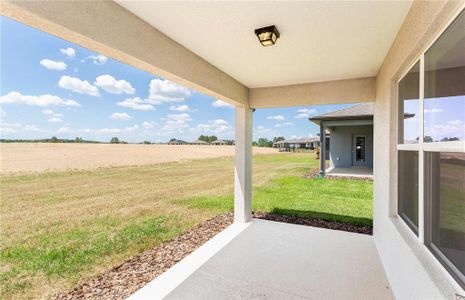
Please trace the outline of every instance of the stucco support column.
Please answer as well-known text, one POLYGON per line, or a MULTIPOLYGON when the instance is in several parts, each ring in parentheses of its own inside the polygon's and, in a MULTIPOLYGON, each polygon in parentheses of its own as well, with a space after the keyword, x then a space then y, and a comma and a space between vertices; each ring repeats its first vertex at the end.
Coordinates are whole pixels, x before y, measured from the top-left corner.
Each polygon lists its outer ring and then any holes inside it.
POLYGON ((236 106, 235 111, 235 155, 234 188, 234 222, 250 222, 252 217, 251 208, 252 210, 252 119, 252 111, 249 107, 241 106, 236 106))
POLYGON ((325 176, 325 165, 326 147, 326 140, 325 131, 326 131, 322 120, 320 123, 320 174, 321 176, 325 176))

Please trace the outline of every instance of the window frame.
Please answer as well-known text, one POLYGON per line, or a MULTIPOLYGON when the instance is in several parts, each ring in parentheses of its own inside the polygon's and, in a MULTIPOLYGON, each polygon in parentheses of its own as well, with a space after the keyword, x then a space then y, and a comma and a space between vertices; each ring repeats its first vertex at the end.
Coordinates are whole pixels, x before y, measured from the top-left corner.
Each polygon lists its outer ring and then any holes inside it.
POLYGON ((452 271, 457 269, 437 248, 434 244, 430 243, 430 236, 426 236, 427 234, 426 228, 427 212, 425 208, 426 203, 425 192, 425 152, 452 152, 465 153, 465 141, 432 142, 424 143, 424 113, 425 79, 425 54, 432 46, 450 27, 453 23, 465 10, 465 3, 450 19, 444 27, 426 47, 421 50, 420 55, 416 56, 394 83, 395 99, 396 111, 395 121, 396 149, 396 161, 394 173, 395 179, 395 200, 394 213, 410 236, 421 244, 435 263, 441 270, 456 289, 465 292, 465 287, 462 274, 452 271), (398 189, 399 185, 398 179, 399 159, 399 151, 414 151, 418 152, 418 188, 418 236, 412 229, 408 223, 400 216, 399 209, 398 189), (418 62, 419 64, 419 106, 418 127, 419 139, 417 144, 403 144, 399 139, 401 135, 399 131, 402 127, 400 125, 400 119, 404 112, 399 110, 404 107, 399 105, 399 83, 418 62), (436 251, 432 250, 436 247, 436 251))

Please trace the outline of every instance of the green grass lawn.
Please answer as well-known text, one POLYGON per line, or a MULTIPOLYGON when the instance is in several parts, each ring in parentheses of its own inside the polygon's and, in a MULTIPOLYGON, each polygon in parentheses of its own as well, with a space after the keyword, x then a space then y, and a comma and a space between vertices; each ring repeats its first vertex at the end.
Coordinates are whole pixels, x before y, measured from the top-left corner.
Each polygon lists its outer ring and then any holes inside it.
MULTIPOLYGON (((314 218, 318 218, 329 221, 338 221, 347 222, 359 225, 367 225, 372 226, 372 182, 341 179, 337 180, 317 179, 310 179, 299 176, 287 176, 280 178, 273 179, 261 186, 255 186, 253 193, 253 210, 257 211, 314 218)), ((212 210, 216 212, 233 211, 233 197, 229 195, 214 197, 200 197, 182 200, 182 203, 192 208, 212 210)))
MULTIPOLYGON (((9 299, 47 298, 122 262, 147 249, 154 247, 220 212, 233 211, 233 157, 143 166, 117 167, 83 171, 49 172, 40 174, 5 176, 0 177, 1 211, 0 225, 2 236, 0 247, 0 298, 9 299)), ((253 183, 253 210, 322 218, 328 220, 348 221, 357 224, 372 224, 372 183, 360 181, 313 179, 303 178, 311 169, 317 167, 317 162, 311 153, 288 153, 272 155, 254 155, 253 183)))

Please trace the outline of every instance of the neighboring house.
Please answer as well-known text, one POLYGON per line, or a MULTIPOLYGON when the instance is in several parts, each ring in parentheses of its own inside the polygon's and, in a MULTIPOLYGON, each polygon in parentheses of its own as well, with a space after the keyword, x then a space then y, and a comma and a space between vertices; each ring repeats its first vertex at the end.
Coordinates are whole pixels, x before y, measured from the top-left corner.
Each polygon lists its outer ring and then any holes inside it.
MULTIPOLYGON (((372 174, 373 162, 373 103, 363 103, 310 118, 310 121, 320 126, 320 143, 323 144, 322 140, 328 130, 330 133, 329 141, 331 146, 321 151, 328 158, 327 152, 329 152, 330 170, 338 168, 348 169, 355 167, 365 167, 368 174, 372 174)), ((321 170, 323 175, 325 170, 321 170)))
POLYGON ((210 145, 210 143, 200 140, 197 140, 190 143, 192 145, 210 145))
POLYGON ((169 141, 168 144, 171 145, 187 145, 191 143, 181 140, 171 140, 173 141, 169 141))
POLYGON ((320 139, 318 137, 314 138, 307 138, 295 139, 285 140, 273 143, 273 147, 275 148, 279 148, 280 151, 289 151, 292 149, 308 149, 313 150, 318 147, 320 143, 320 139))
POLYGON ((226 142, 223 140, 217 140, 212 142, 211 141, 211 145, 218 145, 216 146, 221 145, 226 145, 226 142))

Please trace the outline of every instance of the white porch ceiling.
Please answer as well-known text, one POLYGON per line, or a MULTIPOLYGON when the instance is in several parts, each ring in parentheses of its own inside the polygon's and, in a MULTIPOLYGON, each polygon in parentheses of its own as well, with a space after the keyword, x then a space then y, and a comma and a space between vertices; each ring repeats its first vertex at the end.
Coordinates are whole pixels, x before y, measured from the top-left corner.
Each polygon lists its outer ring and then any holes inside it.
POLYGON ((225 2, 131 1, 117 0, 118 3, 168 36, 250 88, 366 77, 376 75, 411 5, 411 1, 364 1, 278 2, 225 2), (282 35, 275 46, 262 47, 254 33, 254 29, 275 24, 282 35))

